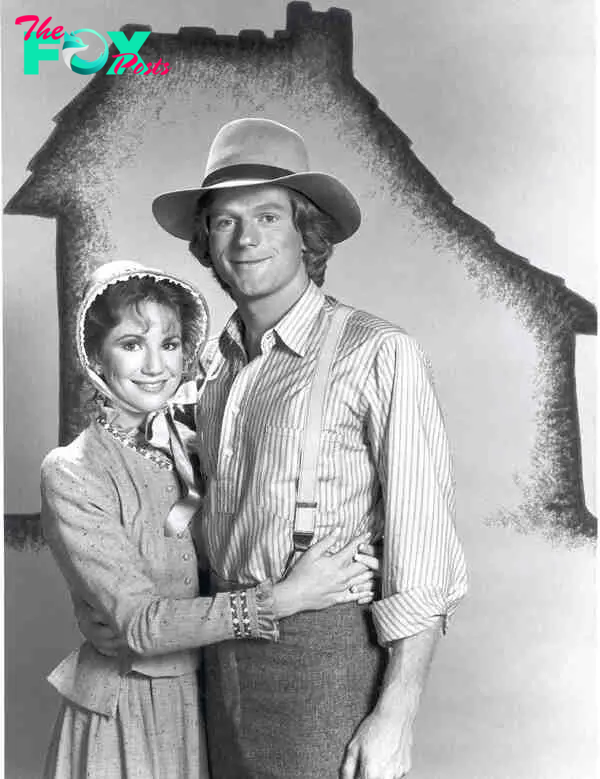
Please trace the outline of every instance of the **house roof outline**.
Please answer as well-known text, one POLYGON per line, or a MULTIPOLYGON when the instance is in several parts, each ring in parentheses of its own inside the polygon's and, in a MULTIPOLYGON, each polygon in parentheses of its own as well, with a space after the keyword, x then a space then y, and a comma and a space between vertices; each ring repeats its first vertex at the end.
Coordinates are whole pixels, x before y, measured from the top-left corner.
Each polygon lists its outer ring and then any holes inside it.
MULTIPOLYGON (((334 8, 316 13, 308 2, 291 2, 287 8, 286 30, 275 30, 271 39, 262 30, 243 30, 237 35, 220 35, 210 27, 183 27, 176 33, 154 33, 148 25, 128 24, 121 28, 129 37, 136 30, 152 32, 144 46, 151 45, 157 52, 185 45, 199 50, 214 47, 223 52, 231 51, 252 53, 259 50, 276 52, 285 47, 301 46, 308 37, 326 37, 327 45, 323 50, 327 59, 328 78, 345 82, 361 99, 369 104, 381 133, 387 137, 387 152, 395 148, 420 191, 431 207, 431 227, 455 231, 464 239, 476 242, 501 265, 509 277, 522 283, 528 292, 543 295, 545 300, 553 299, 563 314, 564 322, 577 334, 593 334, 597 333, 597 314, 595 306, 581 295, 568 288, 562 278, 538 267, 525 258, 497 243, 491 229, 455 204, 454 200, 412 150, 412 141, 379 107, 378 100, 354 77, 352 56, 353 42, 352 19, 349 10, 334 8)), ((31 175, 10 199, 4 213, 57 218, 66 207, 56 199, 54 187, 51 198, 44 199, 45 187, 49 176, 53 176, 51 161, 63 155, 71 136, 80 126, 81 116, 90 110, 96 114, 104 96, 120 83, 113 77, 107 77, 101 70, 86 85, 54 118, 55 126, 47 140, 33 157, 28 166, 31 175)))
MULTIPOLYGON (((308 2, 293 2, 288 5, 286 29, 276 31, 271 39, 259 30, 243 30, 237 35, 218 35, 212 28, 184 27, 176 33, 152 33, 144 44, 144 58, 174 54, 192 58, 195 69, 202 54, 230 65, 230 58, 244 71, 284 52, 283 68, 305 67, 324 81, 325 101, 332 99, 327 90, 338 90, 346 109, 361 116, 362 152, 375 146, 376 176, 395 207, 407 202, 416 217, 434 234, 434 249, 441 245, 462 264, 465 275, 476 283, 482 296, 493 297, 513 312, 537 342, 541 382, 547 382, 539 398, 548 430, 568 432, 567 438, 549 450, 542 432, 531 454, 538 462, 539 474, 526 500, 539 527, 538 517, 551 515, 549 525, 574 535, 595 536, 597 522, 585 505, 581 468, 581 452, 575 394, 575 335, 597 333, 596 306, 567 287, 563 279, 534 265, 525 258, 498 244, 491 229, 456 205, 452 197, 413 152, 409 137, 379 108, 378 100, 354 77, 352 57, 353 35, 351 13, 338 8, 315 13, 308 2)), ((80 293, 86 261, 98 250, 97 262, 105 255, 107 237, 101 208, 110 209, 110 188, 96 187, 80 194, 81 170, 76 168, 76 154, 84 150, 83 167, 89 166, 89 153, 97 151, 93 131, 103 126, 102 110, 118 105, 118 96, 130 95, 134 76, 108 77, 103 70, 96 74, 76 96, 54 117, 55 128, 28 165, 31 175, 7 203, 5 213, 57 218, 57 243, 65 254, 57 253, 59 289, 67 284, 69 301, 80 293), (75 248, 69 245, 75 225, 70 217, 74 208, 89 221, 75 248), (102 227, 90 246, 80 240, 91 228, 102 227), (74 261, 77 267, 69 270, 68 263, 74 261)), ((69 350, 71 321, 69 313, 61 310, 61 441, 76 433, 83 407, 81 378, 74 375, 69 350)), ((152 31, 147 25, 125 25, 121 28, 129 37, 135 30, 152 31)), ((99 160, 109 167, 117 165, 105 147, 99 160)), ((127 111, 119 120, 126 126, 127 111)))

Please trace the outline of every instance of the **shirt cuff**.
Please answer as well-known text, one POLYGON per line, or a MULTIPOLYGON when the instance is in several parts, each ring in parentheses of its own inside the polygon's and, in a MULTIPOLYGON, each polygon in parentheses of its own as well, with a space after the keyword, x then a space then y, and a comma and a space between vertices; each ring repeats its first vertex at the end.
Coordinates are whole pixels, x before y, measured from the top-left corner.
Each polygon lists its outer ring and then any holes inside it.
POLYGON ((247 607, 250 620, 250 637, 274 641, 278 641, 279 637, 279 628, 278 621, 274 614, 273 583, 269 580, 263 582, 256 587, 245 591, 246 595, 247 607))
POLYGON ((450 596, 441 589, 432 587, 415 589, 392 595, 372 604, 371 610, 378 640, 382 646, 386 646, 395 641, 415 635, 434 626, 440 616, 444 618, 442 629, 446 633, 448 619, 454 612, 464 592, 450 596))

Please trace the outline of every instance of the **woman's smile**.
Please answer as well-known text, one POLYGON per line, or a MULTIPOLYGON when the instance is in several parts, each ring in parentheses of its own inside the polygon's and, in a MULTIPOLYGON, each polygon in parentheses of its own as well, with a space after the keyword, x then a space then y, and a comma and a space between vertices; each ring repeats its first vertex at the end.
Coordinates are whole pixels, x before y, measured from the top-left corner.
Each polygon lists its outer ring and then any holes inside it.
POLYGON ((141 389, 142 391, 150 393, 160 393, 163 389, 168 379, 164 379, 159 381, 147 382, 134 381, 133 383, 141 389))

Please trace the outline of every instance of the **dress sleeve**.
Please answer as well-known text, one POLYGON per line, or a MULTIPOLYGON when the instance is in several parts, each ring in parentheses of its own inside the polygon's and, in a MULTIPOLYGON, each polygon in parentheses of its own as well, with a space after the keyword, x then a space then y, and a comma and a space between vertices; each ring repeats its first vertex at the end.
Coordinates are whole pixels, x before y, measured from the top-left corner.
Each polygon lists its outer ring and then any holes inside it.
POLYGON ((236 637, 278 639, 277 622, 273 615, 272 587, 268 582, 241 592, 218 594, 214 597, 178 598, 160 597, 146 570, 146 564, 136 545, 128 537, 121 523, 118 493, 109 473, 100 466, 93 472, 79 462, 70 460, 58 449, 50 453, 42 464, 41 484, 42 494, 42 522, 44 535, 71 590, 103 614, 107 622, 125 641, 130 651, 143 655, 164 654, 214 643, 236 637))
POLYGON ((400 333, 386 339, 376 354, 367 389, 370 410, 368 433, 376 462, 381 485, 385 520, 382 583, 382 599, 371 606, 379 642, 384 645, 418 633, 432 626, 440 615, 444 617, 444 625, 467 590, 467 576, 463 551, 455 530, 455 488, 452 462, 443 418, 433 386, 427 361, 417 344, 409 336, 400 333))

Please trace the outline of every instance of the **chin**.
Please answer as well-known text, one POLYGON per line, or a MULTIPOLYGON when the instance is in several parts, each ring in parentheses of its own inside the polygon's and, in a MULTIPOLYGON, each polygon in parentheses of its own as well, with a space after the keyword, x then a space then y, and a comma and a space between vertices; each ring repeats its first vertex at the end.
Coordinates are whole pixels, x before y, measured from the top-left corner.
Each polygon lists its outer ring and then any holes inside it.
POLYGON ((135 398, 125 398, 126 402, 133 408, 137 410, 139 414, 147 415, 162 408, 171 396, 171 393, 165 397, 149 398, 140 398, 136 396, 135 398))
POLYGON ((144 405, 144 410, 147 412, 151 412, 156 411, 164 407, 172 395, 172 393, 168 394, 169 395, 152 400, 147 401, 144 405))

